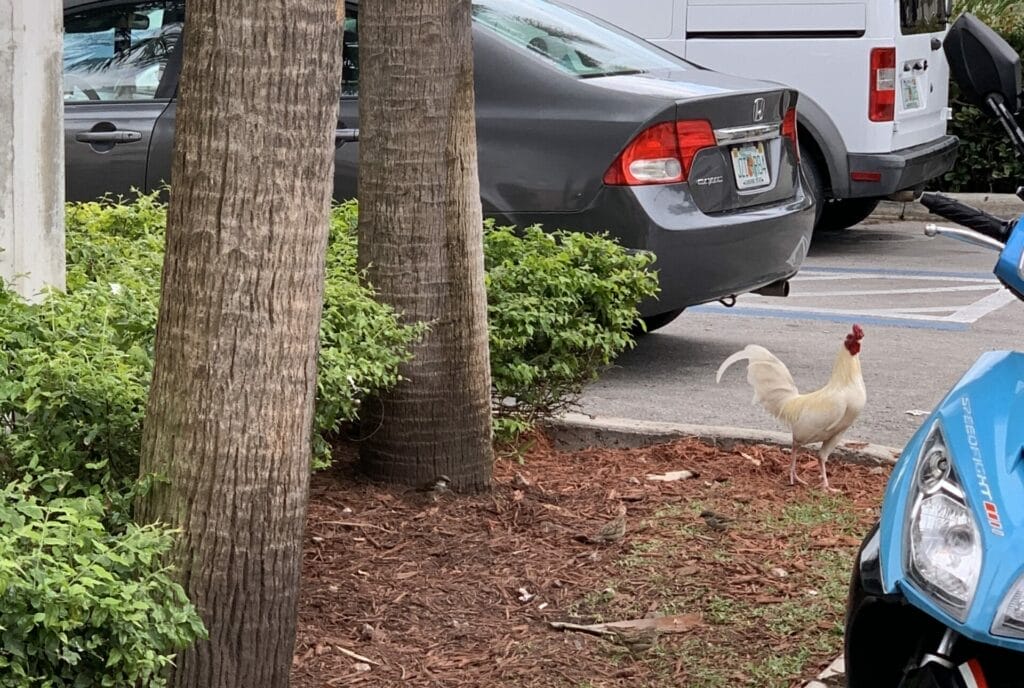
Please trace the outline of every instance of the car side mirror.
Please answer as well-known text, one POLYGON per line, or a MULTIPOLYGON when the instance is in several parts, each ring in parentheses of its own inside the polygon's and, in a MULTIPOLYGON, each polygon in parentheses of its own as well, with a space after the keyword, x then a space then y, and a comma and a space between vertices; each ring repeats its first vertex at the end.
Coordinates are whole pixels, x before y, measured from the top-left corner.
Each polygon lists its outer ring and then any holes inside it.
POLYGON ((943 44, 951 72, 962 93, 964 99, 984 110, 992 111, 997 103, 1014 115, 1021 110, 1022 79, 1020 57, 1012 47, 998 34, 972 14, 964 13, 951 26, 943 44))

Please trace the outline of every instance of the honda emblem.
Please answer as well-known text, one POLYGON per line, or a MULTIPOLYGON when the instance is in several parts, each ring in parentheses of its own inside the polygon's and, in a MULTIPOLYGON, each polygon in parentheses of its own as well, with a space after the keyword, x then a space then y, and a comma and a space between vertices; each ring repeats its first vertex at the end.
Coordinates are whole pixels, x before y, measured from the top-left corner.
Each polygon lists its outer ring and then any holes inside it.
POLYGON ((764 98, 758 97, 753 102, 753 122, 759 122, 763 121, 765 113, 766 102, 764 98))

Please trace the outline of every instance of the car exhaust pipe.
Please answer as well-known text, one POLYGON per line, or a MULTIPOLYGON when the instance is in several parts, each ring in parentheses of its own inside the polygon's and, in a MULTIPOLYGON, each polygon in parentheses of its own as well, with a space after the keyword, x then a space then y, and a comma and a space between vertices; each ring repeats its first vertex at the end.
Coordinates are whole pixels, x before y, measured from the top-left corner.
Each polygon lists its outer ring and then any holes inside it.
POLYGON ((908 203, 917 201, 921 195, 921 191, 913 190, 903 190, 888 195, 886 198, 890 201, 908 203))
POLYGON ((753 291, 753 293, 765 296, 782 297, 788 296, 790 291, 790 283, 788 279, 783 279, 767 285, 753 291))

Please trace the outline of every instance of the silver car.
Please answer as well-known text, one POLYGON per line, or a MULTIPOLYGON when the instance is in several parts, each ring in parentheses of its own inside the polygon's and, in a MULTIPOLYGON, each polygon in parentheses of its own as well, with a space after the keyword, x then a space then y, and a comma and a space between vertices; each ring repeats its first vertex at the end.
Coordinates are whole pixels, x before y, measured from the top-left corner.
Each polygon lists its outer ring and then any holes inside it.
MULTIPOLYGON (((640 307, 651 329, 671 321, 684 307, 766 288, 775 293, 799 268, 808 248, 813 222, 812 199, 803 191, 798 164, 795 90, 704 70, 588 15, 549 0, 473 0, 476 105, 481 193, 485 214, 501 223, 587 231, 607 231, 628 248, 654 252, 662 293, 640 307)), ((75 201, 157 188, 169 180, 185 6, 184 0, 64 0, 67 198, 75 201)), ((338 130, 358 128, 358 3, 348 4, 338 130)), ((357 195, 357 142, 338 146, 334 196, 340 200, 357 195)))

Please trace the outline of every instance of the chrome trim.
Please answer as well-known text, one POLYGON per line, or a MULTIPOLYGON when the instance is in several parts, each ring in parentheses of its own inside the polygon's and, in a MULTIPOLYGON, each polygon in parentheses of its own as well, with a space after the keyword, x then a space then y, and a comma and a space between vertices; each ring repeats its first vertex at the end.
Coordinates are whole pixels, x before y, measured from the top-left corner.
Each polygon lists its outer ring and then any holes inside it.
POLYGON ((713 131, 718 145, 734 144, 775 138, 781 134, 781 123, 774 124, 745 126, 717 129, 713 131))
POLYGON ((930 223, 925 226, 924 233, 928 237, 942 236, 955 239, 973 245, 998 251, 1002 251, 1005 247, 1003 243, 974 231, 965 229, 946 227, 930 223))
POLYGON ((762 122, 764 118, 766 106, 765 98, 759 97, 753 101, 753 122, 762 122))
POLYGON ((947 628, 940 642, 937 653, 940 657, 947 658, 951 656, 954 644, 958 638, 958 634, 951 629, 947 628))

